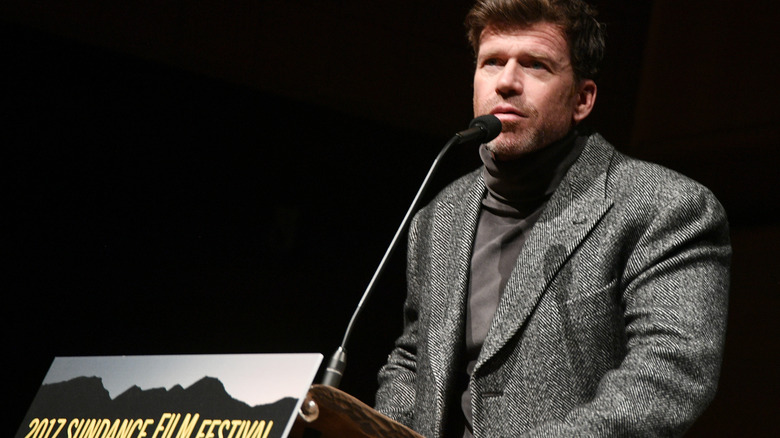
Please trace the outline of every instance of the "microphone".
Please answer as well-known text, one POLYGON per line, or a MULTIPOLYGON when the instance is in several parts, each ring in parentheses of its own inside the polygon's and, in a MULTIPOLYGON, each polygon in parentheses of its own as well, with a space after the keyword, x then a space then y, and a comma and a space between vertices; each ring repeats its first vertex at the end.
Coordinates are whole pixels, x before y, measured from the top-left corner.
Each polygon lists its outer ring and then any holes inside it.
POLYGON ((346 347, 355 322, 372 292, 377 279, 384 270, 388 260, 397 246, 400 237, 409 224, 417 208, 421 198, 428 186, 432 177, 438 168, 442 159, 453 145, 474 142, 485 143, 490 141, 499 135, 502 129, 500 120, 492 114, 487 114, 473 119, 470 123, 468 129, 456 133, 445 145, 436 157, 401 223, 361 298, 359 303, 349 322, 341 344, 330 358, 323 375, 322 384, 331 387, 338 388, 346 366, 346 347))
POLYGON ((495 116, 491 114, 487 114, 473 119, 470 123, 468 129, 456 133, 455 136, 460 137, 460 142, 465 142, 477 140, 481 143, 485 143, 491 141, 500 134, 502 127, 500 120, 495 116))

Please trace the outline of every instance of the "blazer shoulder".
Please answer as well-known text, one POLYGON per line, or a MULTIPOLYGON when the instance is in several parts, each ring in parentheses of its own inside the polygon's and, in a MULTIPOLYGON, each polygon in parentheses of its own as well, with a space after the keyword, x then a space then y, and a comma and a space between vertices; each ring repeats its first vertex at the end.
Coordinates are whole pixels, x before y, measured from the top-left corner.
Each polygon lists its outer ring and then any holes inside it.
POLYGON ((616 210, 635 218, 641 217, 647 220, 675 217, 674 221, 685 221, 718 223, 727 230, 727 215, 723 206, 711 190, 699 182, 676 171, 660 165, 630 157, 616 150, 609 167, 607 182, 607 190, 616 205, 616 210))
POLYGON ((613 204, 612 217, 622 217, 621 222, 630 223, 639 226, 658 220, 662 221, 707 222, 723 224, 727 223, 725 210, 713 193, 702 184, 678 172, 658 164, 631 157, 617 150, 598 133, 593 132, 588 135, 586 146, 578 161, 572 169, 572 185, 586 186, 597 180, 604 187, 604 196, 613 204))
POLYGON ((682 198, 691 196, 707 198, 718 202, 712 191, 699 182, 681 173, 658 164, 634 158, 615 150, 609 170, 608 183, 608 190, 618 197, 639 197, 660 200, 682 198))

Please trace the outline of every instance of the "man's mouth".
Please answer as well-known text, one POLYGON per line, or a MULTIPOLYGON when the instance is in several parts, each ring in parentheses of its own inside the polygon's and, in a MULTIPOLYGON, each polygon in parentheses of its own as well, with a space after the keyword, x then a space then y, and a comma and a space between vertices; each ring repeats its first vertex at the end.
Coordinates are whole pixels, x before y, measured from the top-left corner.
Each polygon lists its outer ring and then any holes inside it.
POLYGON ((503 121, 515 120, 527 117, 522 111, 510 105, 499 105, 492 109, 490 113, 494 115, 503 121))

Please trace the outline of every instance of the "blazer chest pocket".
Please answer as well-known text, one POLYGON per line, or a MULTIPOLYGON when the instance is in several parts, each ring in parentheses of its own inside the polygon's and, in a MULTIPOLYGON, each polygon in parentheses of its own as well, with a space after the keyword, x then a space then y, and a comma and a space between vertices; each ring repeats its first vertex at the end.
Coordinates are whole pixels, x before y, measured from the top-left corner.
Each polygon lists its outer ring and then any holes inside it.
POLYGON ((617 279, 613 279, 607 284, 601 287, 590 289, 580 289, 566 299, 562 301, 559 309, 567 346, 570 350, 571 357, 580 357, 584 355, 592 358, 597 362, 601 362, 598 367, 611 367, 614 361, 620 359, 625 348, 624 317, 620 297, 619 285, 617 279))
POLYGON ((580 342, 586 342, 593 341, 613 331, 617 325, 622 325, 623 317, 619 296, 617 279, 612 279, 609 283, 600 287, 573 287, 558 294, 558 309, 563 327, 568 339, 576 339, 580 342))
POLYGON ((589 315, 597 315, 601 314, 605 311, 615 311, 619 305, 619 295, 617 289, 618 283, 617 278, 614 278, 604 286, 578 285, 572 287, 566 288, 560 296, 560 302, 562 307, 581 313, 586 317, 589 315))

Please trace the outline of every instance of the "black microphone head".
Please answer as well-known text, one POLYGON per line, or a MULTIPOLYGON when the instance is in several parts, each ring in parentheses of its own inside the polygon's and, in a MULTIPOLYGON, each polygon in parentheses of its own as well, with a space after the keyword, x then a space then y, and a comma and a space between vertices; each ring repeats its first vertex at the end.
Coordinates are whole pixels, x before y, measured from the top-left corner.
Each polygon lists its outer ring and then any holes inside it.
POLYGON ((502 125, 499 119, 495 115, 487 114, 475 118, 470 122, 469 127, 480 127, 484 132, 485 138, 480 141, 484 143, 491 141, 501 133, 502 129, 502 125))

